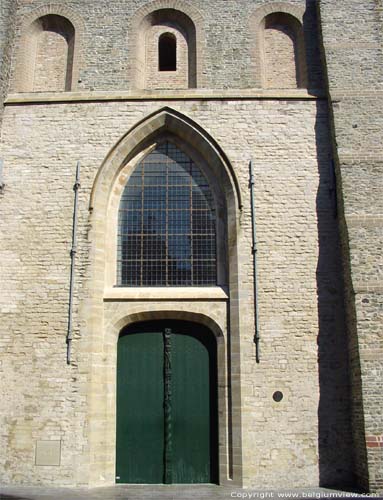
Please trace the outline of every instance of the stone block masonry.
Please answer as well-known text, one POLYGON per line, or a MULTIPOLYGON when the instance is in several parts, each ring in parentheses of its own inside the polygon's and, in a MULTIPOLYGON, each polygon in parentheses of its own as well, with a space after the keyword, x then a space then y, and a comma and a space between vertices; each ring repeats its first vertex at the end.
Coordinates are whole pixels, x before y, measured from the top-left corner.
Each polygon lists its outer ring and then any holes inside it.
POLYGON ((231 161, 240 184, 243 206, 237 237, 240 291, 239 355, 230 361, 242 371, 240 407, 233 412, 242 411, 242 467, 234 449, 234 479, 250 487, 301 487, 319 483, 320 475, 328 482, 347 482, 351 475, 351 447, 348 417, 348 382, 345 376, 345 339, 342 327, 342 295, 337 248, 337 229, 329 191, 329 148, 326 101, 316 100, 207 100, 201 101, 129 101, 7 106, 3 131, 3 152, 7 167, 8 189, 1 202, 1 220, 9 222, 2 229, 2 262, 7 264, 2 273, 2 348, 7 354, 1 366, 1 380, 4 405, 1 464, 6 482, 73 485, 110 484, 114 481, 114 450, 112 413, 114 380, 112 366, 104 371, 103 358, 109 367, 110 326, 122 316, 145 310, 184 310, 212 316, 221 323, 227 308, 209 303, 191 303, 174 292, 174 304, 124 302, 117 308, 92 296, 92 238, 96 227, 89 210, 89 200, 96 173, 110 150, 132 125, 166 105, 188 116, 215 137, 231 161), (65 349, 74 173, 77 160, 82 164, 75 304, 75 339, 73 345, 73 366, 65 365, 65 349), (259 324, 262 335, 262 364, 255 364, 253 338, 254 332, 250 204, 248 188, 248 161, 252 156, 255 168, 259 250, 259 324), (36 440, 62 440, 61 467, 40 467, 33 465, 36 440), (276 390, 283 392, 283 400, 277 404, 272 397, 276 390), (97 336, 90 335, 95 321, 97 336), (317 347, 318 338, 320 349, 319 366, 317 347))
MULTIPOLYGON (((33 2, 19 2, 16 20, 16 34, 11 87, 15 92, 20 87, 17 63, 25 49, 22 30, 27 29, 22 23, 33 20, 33 13, 43 15, 57 7, 56 13, 69 19, 77 28, 76 41, 81 61, 81 71, 72 86, 90 90, 125 90, 136 86, 135 78, 137 57, 144 66, 147 62, 144 56, 139 55, 141 47, 135 45, 144 27, 139 25, 145 17, 136 18, 136 12, 166 9, 183 11, 195 25, 198 41, 196 58, 199 65, 197 87, 208 88, 253 88, 258 86, 259 75, 254 70, 254 35, 260 27, 251 23, 252 14, 264 2, 256 1, 226 2, 224 6, 219 0, 184 2, 177 0, 158 2, 154 3, 151 9, 145 0, 134 2, 97 0, 97 6, 78 0, 65 1, 57 4, 44 0, 37 5, 33 2), (76 26, 73 17, 79 18, 76 26)), ((311 69, 311 79, 309 83, 311 88, 320 88, 321 69, 316 37, 315 14, 315 2, 305 2, 301 0, 294 0, 284 4, 306 9, 304 25, 304 35, 308 61, 311 69)), ((286 60, 284 71, 289 72, 289 64, 286 60)), ((178 79, 182 75, 177 72, 174 78, 178 79)), ((192 37, 188 32, 189 44, 192 37)), ((278 1, 274 8, 279 9, 278 1)), ((146 42, 140 39, 140 45, 146 42)), ((179 82, 184 86, 184 79, 179 82)))
POLYGON ((172 318, 203 323, 216 335, 218 364, 219 484, 261 488, 343 487, 356 484, 371 492, 383 491, 383 475, 381 394, 383 373, 382 151, 381 142, 383 126, 382 2, 378 0, 319 1, 210 0, 98 1, 3 0, 0 9, 0 158, 4 160, 5 189, 0 195, 0 395, 0 473, 3 483, 25 485, 94 486, 115 484, 116 350, 118 334, 125 325, 140 321, 172 318), (217 220, 226 241, 220 243, 221 259, 229 277, 223 287, 202 288, 126 289, 115 286, 116 232, 119 198, 124 183, 142 154, 164 136, 183 146, 211 171, 211 179, 218 201, 217 220), (77 160, 82 163, 74 305, 74 334, 72 364, 65 364, 74 183, 77 160), (261 363, 255 360, 252 231, 248 167, 251 158, 254 164, 258 246, 258 299, 261 363), (158 37, 165 31, 178 37, 178 70, 167 76, 158 71, 158 37), (333 165, 337 171, 338 219, 335 207, 333 165), (41 448, 51 451, 52 457, 41 457, 41 448), (323 72, 318 31, 322 37, 323 72), (328 100, 322 88, 327 76, 328 100))
POLYGON ((11 62, 11 52, 13 47, 14 37, 14 31, 15 15, 17 7, 16 3, 9 0, 5 0, 1 2, 0 9, 0 128, 1 124, 3 111, 3 102, 8 90, 11 62))
POLYGON ((353 399, 352 411, 354 424, 355 460, 358 482, 367 489, 383 491, 383 456, 381 452, 381 436, 383 428, 381 401, 383 366, 382 362, 383 344, 382 328, 383 260, 381 249, 383 228, 382 193, 383 189, 381 136, 382 132, 383 91, 382 86, 382 56, 383 38, 382 4, 378 1, 335 3, 321 0, 320 11, 324 49, 326 55, 330 102, 333 115, 333 141, 336 147, 338 185, 341 198, 340 210, 348 303, 348 323, 353 399), (345 15, 356 22, 343 22, 345 15))

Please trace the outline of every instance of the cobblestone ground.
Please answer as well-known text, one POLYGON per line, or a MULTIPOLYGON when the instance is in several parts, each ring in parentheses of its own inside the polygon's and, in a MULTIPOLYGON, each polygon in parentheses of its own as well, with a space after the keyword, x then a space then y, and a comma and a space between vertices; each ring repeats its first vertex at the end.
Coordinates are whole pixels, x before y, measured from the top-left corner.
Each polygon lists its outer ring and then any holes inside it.
POLYGON ((135 486, 120 485, 112 487, 91 489, 87 490, 80 489, 22 487, 0 487, 0 500, 123 500, 155 500, 159 499, 174 500, 214 500, 225 499, 272 500, 293 498, 304 499, 331 500, 344 498, 348 499, 383 498, 382 496, 364 495, 320 488, 315 488, 302 490, 274 491, 266 491, 244 490, 237 488, 225 488, 213 486, 135 486))

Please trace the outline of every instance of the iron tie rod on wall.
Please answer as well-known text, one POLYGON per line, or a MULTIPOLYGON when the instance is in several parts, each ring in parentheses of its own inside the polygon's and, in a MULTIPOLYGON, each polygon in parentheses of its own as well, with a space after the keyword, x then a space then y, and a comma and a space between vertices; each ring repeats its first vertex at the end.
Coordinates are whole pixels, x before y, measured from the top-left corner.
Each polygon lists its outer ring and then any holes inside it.
POLYGON ((4 159, 0 158, 0 192, 1 194, 4 190, 5 184, 3 180, 3 160, 4 159))
POLYGON ((67 349, 67 364, 71 365, 71 351, 73 336, 73 293, 74 289, 75 267, 75 262, 77 250, 77 235, 78 213, 78 191, 80 187, 80 163, 78 160, 76 170, 76 180, 73 188, 74 192, 74 208, 73 217, 72 240, 72 245, 70 253, 71 259, 70 285, 69 294, 68 326, 66 339, 67 349))
POLYGON ((257 270, 257 244, 256 221, 255 198, 255 191, 254 187, 255 183, 254 178, 253 163, 251 159, 249 163, 250 181, 250 189, 251 207, 252 229, 252 244, 253 266, 253 276, 254 298, 254 315, 255 329, 254 340, 256 351, 256 362, 259 363, 260 361, 260 348, 259 344, 260 340, 260 336, 258 326, 258 293, 257 270))

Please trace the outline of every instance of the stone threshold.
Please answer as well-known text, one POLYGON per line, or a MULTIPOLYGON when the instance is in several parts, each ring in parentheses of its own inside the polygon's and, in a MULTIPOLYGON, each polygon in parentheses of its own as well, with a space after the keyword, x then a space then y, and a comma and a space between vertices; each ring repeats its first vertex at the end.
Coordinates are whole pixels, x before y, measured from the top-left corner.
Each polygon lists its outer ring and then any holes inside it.
POLYGON ((315 89, 311 90, 301 89, 290 90, 278 89, 267 90, 257 89, 232 90, 188 89, 190 90, 172 91, 106 91, 89 91, 55 92, 13 93, 8 95, 4 103, 5 105, 28 104, 37 104, 79 102, 128 101, 187 100, 310 100, 325 99, 326 95, 324 91, 315 89))
POLYGON ((189 300, 197 301, 201 300, 220 301, 226 301, 229 297, 226 291, 220 287, 134 287, 130 288, 120 287, 111 287, 104 290, 104 301, 140 301, 167 300, 178 301, 189 300))
POLYGON ((377 494, 359 494, 357 490, 348 491, 317 487, 296 489, 243 489, 235 485, 229 486, 203 485, 128 485, 123 484, 119 485, 90 488, 74 488, 56 487, 0 486, 0 499, 8 500, 150 500, 221 500, 225 499, 229 500, 234 498, 241 499, 267 499, 277 500, 282 498, 287 499, 311 499, 319 500, 352 499, 357 500, 369 498, 383 498, 377 494))

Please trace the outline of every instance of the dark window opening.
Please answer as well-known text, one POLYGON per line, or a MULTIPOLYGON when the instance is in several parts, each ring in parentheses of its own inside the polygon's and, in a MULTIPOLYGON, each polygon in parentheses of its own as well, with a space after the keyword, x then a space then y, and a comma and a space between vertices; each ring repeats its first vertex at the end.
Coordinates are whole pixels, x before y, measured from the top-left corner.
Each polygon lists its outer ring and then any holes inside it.
POLYGON ((119 286, 191 286, 216 285, 217 278, 216 265, 216 223, 215 210, 212 193, 205 177, 197 165, 185 154, 174 145, 165 141, 139 163, 130 178, 124 190, 120 204, 118 233, 117 282, 119 286))
POLYGON ((159 71, 177 71, 177 43, 175 35, 169 33, 165 33, 160 36, 158 44, 159 62, 159 71))

